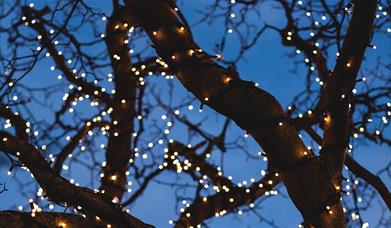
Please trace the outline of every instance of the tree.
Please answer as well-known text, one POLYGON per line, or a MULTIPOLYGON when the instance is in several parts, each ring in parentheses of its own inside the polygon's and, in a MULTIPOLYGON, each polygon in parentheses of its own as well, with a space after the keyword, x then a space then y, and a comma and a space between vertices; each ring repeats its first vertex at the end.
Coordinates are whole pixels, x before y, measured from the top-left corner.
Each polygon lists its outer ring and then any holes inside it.
MULTIPOLYGON (((387 59, 374 62, 367 71, 361 67, 367 47, 375 48, 371 38, 390 33, 390 2, 372 0, 327 2, 323 0, 306 2, 280 0, 270 3, 254 0, 211 1, 202 16, 202 22, 222 23, 226 31, 215 48, 216 54, 210 54, 197 44, 190 25, 176 2, 169 0, 113 0, 111 16, 103 15, 105 10, 81 0, 66 1, 60 1, 44 6, 25 5, 20 1, 3 2, 1 34, 8 47, 1 55, 2 67, 0 115, 5 126, 0 132, 0 149, 10 160, 9 175, 20 169, 30 172, 39 186, 36 199, 30 199, 31 212, 5 211, 1 213, 3 225, 23 223, 54 226, 86 226, 95 224, 120 227, 147 227, 151 226, 133 216, 128 207, 141 197, 153 181, 192 192, 176 197, 185 204, 178 218, 171 222, 177 227, 187 227, 205 224, 209 218, 234 212, 243 213, 239 208, 248 205, 253 213, 257 211, 255 203, 267 195, 277 195, 275 187, 281 182, 303 218, 302 227, 345 227, 357 220, 363 228, 369 226, 360 218, 360 211, 371 208, 373 198, 382 199, 385 214, 378 224, 384 226, 390 225, 391 194, 383 180, 352 158, 353 144, 363 143, 391 145, 386 124, 391 114, 389 64, 387 59), (285 110, 276 98, 256 83, 242 79, 236 67, 266 32, 278 32, 282 45, 294 48, 296 53, 303 53, 304 57, 288 54, 298 73, 306 73, 305 90, 292 99, 292 105, 285 110), (236 183, 208 158, 217 154, 223 158, 231 150, 243 150, 248 158, 259 159, 248 152, 241 137, 232 137, 233 122, 250 135, 263 150, 261 154, 268 162, 267 170, 261 179, 240 183, 236 183), (216 132, 181 113, 182 108, 194 109, 192 103, 201 102, 200 112, 207 106, 226 118, 216 132), (60 83, 48 83, 37 87, 24 82, 35 71, 46 72, 38 67, 50 64, 51 71, 58 71, 60 83), (283 27, 267 23, 260 27, 260 19, 255 16, 262 7, 277 7, 284 15, 286 23, 283 27), (91 174, 89 185, 81 188, 73 179, 65 179, 60 172, 68 170, 72 163, 91 174), (189 176, 191 180, 185 183, 160 181, 156 178, 172 171, 189 176), (228 36, 233 33, 237 36, 238 54, 227 61, 222 55, 229 45, 228 36), (47 200, 60 206, 73 208, 74 212, 41 212, 47 200), (174 138, 169 134, 174 125, 181 126, 188 139, 174 138), (137 182, 137 188, 129 197, 125 196, 129 179, 137 182), (178 86, 172 75, 193 95, 189 96, 175 92, 178 86), (37 107, 54 112, 50 117, 39 118, 42 112, 37 107), (365 196, 369 206, 358 206, 359 195, 365 196), (319 145, 319 152, 307 146, 309 141, 319 145), (344 188, 344 182, 355 180, 353 184, 344 188), (168 82, 162 82, 155 76, 164 76, 168 82), (100 187, 94 189, 98 180, 100 187), (103 150, 104 158, 98 154, 103 150)), ((36 189, 20 179, 26 192, 36 189)), ((390 164, 378 173, 390 173, 390 164)), ((270 225, 275 225, 271 220, 261 218, 270 225)))

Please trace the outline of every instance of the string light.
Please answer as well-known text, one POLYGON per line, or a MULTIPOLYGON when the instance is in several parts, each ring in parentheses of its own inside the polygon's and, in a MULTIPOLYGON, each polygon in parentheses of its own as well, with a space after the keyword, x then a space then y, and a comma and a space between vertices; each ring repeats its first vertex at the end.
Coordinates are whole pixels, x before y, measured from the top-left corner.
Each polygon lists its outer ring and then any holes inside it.
MULTIPOLYGON (((228 76, 224 76, 223 80, 226 85, 230 82, 231 82, 232 78, 228 76)), ((229 188, 226 188, 226 186, 221 187, 223 188, 216 187, 218 186, 213 186, 213 189, 218 192, 222 189, 229 191, 229 188)), ((223 210, 219 212, 215 212, 220 216, 223 215, 228 212, 224 210, 223 210)), ((292 32, 288 32, 287 40, 291 40, 292 32)), ((167 68, 168 66, 167 64, 162 61, 158 63, 167 68)), ((135 67, 133 71, 133 68, 132 70, 136 75, 140 74, 140 73, 135 67)), ((328 123, 330 122, 330 118, 328 116, 324 118, 325 122, 328 123)), ((193 50, 189 50, 188 53, 192 57, 195 51, 193 50)), ((109 178, 114 181, 118 178, 118 177, 114 175, 109 178)), ((181 166, 181 170, 182 169, 186 170, 190 166, 181 166)), ((114 59, 120 60, 120 56, 116 55, 114 55, 114 59)), ((188 108, 189 110, 193 110, 193 106, 189 104, 188 108)), ((216 59, 221 59, 221 55, 217 54, 216 55, 216 59)), ((316 49, 311 52, 314 54, 318 54, 318 52, 316 49)), ((326 16, 323 15, 321 18, 323 20, 327 20, 326 16)), ((179 28, 180 31, 184 31, 185 29, 183 26, 179 28)), ((209 97, 205 97, 203 101, 209 101, 209 97)), ((207 197, 203 197, 203 202, 207 202, 207 197)), ((170 57, 174 60, 176 59, 176 55, 174 55, 170 57)), ((270 184, 274 183, 270 180, 265 182, 269 184, 270 184)), ((300 0, 297 4, 301 5, 304 3, 300 0)), ((307 12, 306 14, 307 16, 311 16, 311 12, 307 12)), ((137 117, 140 120, 144 118, 141 115, 137 117)), ((280 121, 277 125, 281 126, 284 124, 280 121)), ((275 194, 274 193, 274 191, 270 191, 270 193, 268 191, 267 194, 275 194)), ((230 198, 229 200, 230 202, 234 202, 234 198, 230 198)), ((229 15, 233 18, 236 16, 233 13, 229 15)), ((312 112, 313 111, 309 110, 307 112, 310 116, 312 112)), ((303 153, 306 157, 308 153, 309 152, 305 151, 303 153)), ((141 158, 147 157, 147 154, 143 154, 141 158)), ((260 188, 264 187, 262 183, 258 185, 260 188)), ((232 29, 228 29, 228 33, 232 33, 232 29)), ((155 30, 153 33, 154 37, 155 35, 156 37, 157 33, 155 30)), ((218 176, 222 176, 222 172, 218 172, 218 176)), ((186 213, 186 217, 190 217, 190 213, 186 213)), ((120 26, 121 25, 116 25, 115 27, 117 30, 120 26)), ((102 17, 102 20, 105 21, 107 17, 102 17)), ((121 99, 121 103, 125 103, 126 101, 121 99)), ((176 11, 180 10, 178 8, 174 8, 175 12, 176 11)), ((296 53, 301 53, 300 50, 296 50, 296 53)), ((148 143, 148 147, 152 147, 153 146, 149 146, 150 144, 154 145, 152 143, 148 143)), ((245 192, 250 192, 250 189, 246 189, 245 192)), ((250 207, 252 207, 255 205, 251 202, 250 207)), ((238 214, 240 214, 243 212, 239 209, 238 214)), ((352 65, 348 65, 349 64, 348 62, 346 67, 350 67, 352 65)), ((300 114, 299 114, 300 119, 304 115, 300 114)), ((167 167, 167 163, 163 163, 166 164, 161 166, 167 167)), ((311 60, 307 59, 305 60, 307 63, 311 60)), ((315 70, 315 68, 311 66, 311 70, 315 70)), ((141 77, 140 78, 140 82, 141 81, 145 80, 141 77)), ((323 82, 319 80, 319 84, 323 84, 323 82)), ((128 26, 125 22, 124 27, 128 27, 128 26)), ((128 39, 123 42, 127 44, 128 39)), ((112 123, 116 125, 117 120, 112 123)), ((380 131, 377 131, 376 130, 376 135, 379 132, 380 135, 380 131)), ((210 157, 210 154, 207 154, 206 157, 210 157)), ((231 0, 231 3, 235 3, 235 1, 231 0)), ((172 222, 174 221, 170 220, 170 224, 174 223, 172 222)), ((314 36, 314 33, 311 33, 311 36, 314 36)), ((342 95, 341 98, 344 98, 345 95, 342 95)), ((291 110, 291 107, 288 107, 288 110, 291 110)), ((196 51, 202 52, 201 48, 200 50, 196 51)), ((59 51, 59 55, 63 54, 59 51)), ((118 135, 117 131, 116 133, 115 131, 115 135, 118 135)), ((133 163, 133 160, 130 162, 130 159, 129 162, 130 163, 133 163)), ((254 179, 252 179, 251 182, 254 182, 254 179)), ((329 211, 330 214, 332 214, 332 211, 329 211)), ((38 51, 38 48, 41 49, 41 46, 37 48, 38 51)), ((163 144, 160 141, 159 142, 159 144, 163 144)), ((144 68, 141 69, 145 69, 145 64, 144 66, 143 64, 144 68)), ((336 189, 339 188, 337 185, 336 189)), ((179 164, 180 165, 181 164, 177 162, 177 164, 179 164)), ((360 127, 360 131, 362 132, 361 129, 360 127)), ((34 24, 33 21, 32 24, 34 24)), ((95 90, 94 95, 96 91, 95 90)), ((109 128, 109 126, 106 127, 109 128)), ((167 132, 169 132, 168 129, 167 132)), ((166 131, 163 132, 166 133, 166 131)), ((247 133, 246 136, 248 136, 247 133)), ((277 172, 276 175, 278 175, 277 172)), ((57 43, 58 45, 58 40, 57 43)), ((163 115, 162 118, 163 120, 163 115)), ((165 117, 164 120, 166 119, 165 117)), ((204 185, 207 186, 209 185, 204 185)))
POLYGON ((65 222, 61 221, 57 223, 57 227, 64 228, 68 227, 67 226, 67 224, 65 222))
POLYGON ((109 178, 113 181, 116 181, 117 180, 117 176, 115 175, 113 175, 109 178))
POLYGON ((232 78, 228 76, 225 76, 224 79, 224 83, 227 84, 232 80, 232 78))

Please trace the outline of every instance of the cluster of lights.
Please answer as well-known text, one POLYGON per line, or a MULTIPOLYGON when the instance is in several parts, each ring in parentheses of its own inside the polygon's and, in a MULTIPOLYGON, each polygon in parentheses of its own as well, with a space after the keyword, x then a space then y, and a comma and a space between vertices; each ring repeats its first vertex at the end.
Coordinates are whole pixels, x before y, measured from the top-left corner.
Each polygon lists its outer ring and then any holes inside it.
MULTIPOLYGON (((180 173, 184 170, 186 171, 193 165, 186 159, 182 164, 178 158, 178 152, 173 152, 175 153, 169 157, 166 153, 164 157, 166 159, 171 159, 174 166, 177 172, 180 173)), ((132 68, 131 70, 137 77, 143 69, 145 71, 146 66, 142 64, 141 69, 132 68)), ((34 218, 36 212, 40 212, 42 210, 33 202, 33 208, 31 214, 34 218)), ((155 62, 168 69, 168 64, 159 58, 155 62)), ((232 77, 228 76, 223 76, 223 83, 228 84, 232 81, 232 77)), ((202 52, 201 48, 200 50, 189 50, 187 55, 193 56, 195 52, 202 52)), ((221 211, 216 213, 216 217, 221 216, 227 213, 226 209, 221 211)), ((110 126, 106 126, 101 129, 104 135, 110 128, 110 126)), ((292 32, 288 32, 286 40, 292 40, 292 32)), ((277 191, 273 190, 272 191, 268 191, 266 195, 272 195, 277 194, 277 191)), ((171 79, 174 77, 168 75, 164 72, 160 73, 167 78, 165 79, 171 79)), ((112 175, 109 179, 114 182, 118 179, 116 175, 112 175)), ((238 187, 242 187, 246 186, 247 182, 243 181, 242 183, 238 183, 238 187)), ((171 58, 173 60, 178 60, 180 56, 178 55, 172 55, 171 58)), ((229 193, 229 188, 226 186, 222 186, 222 190, 229 193)), ((5 128, 12 127, 9 119, 6 123, 5 128)), ((153 36, 159 37, 159 31, 153 31, 153 36)), ((352 213, 352 219, 354 220, 358 219, 358 215, 352 213)), ((185 32, 185 27, 179 27, 178 32, 185 32)), ((91 102, 91 106, 95 106, 99 104, 97 100, 93 102, 91 102)), ((221 191, 217 185, 212 188, 217 192, 221 191)), ((66 100, 70 96, 67 92, 62 99, 66 100)), ((96 118, 95 117, 94 122, 103 120, 100 116, 96 118)), ((159 168, 165 167, 168 165, 166 160, 159 168)), ((42 196, 42 189, 39 189, 37 193, 38 196, 42 196)), ((120 60, 120 56, 116 55, 116 54, 112 57, 117 60, 120 60)), ((37 22, 33 20, 29 22, 25 22, 27 26, 29 23, 34 24, 37 22)), ((153 148, 153 143, 151 142, 147 144, 149 148, 153 148)), ((144 84, 143 77, 140 77, 140 84, 143 85, 144 84)), ((383 117, 383 122, 387 125, 387 117, 383 117)), ((351 67, 353 63, 349 62, 345 65, 348 67, 351 67)), ((271 185, 274 183, 270 180, 264 183, 271 185)), ((204 101, 207 102, 209 101, 210 97, 204 97, 204 101)), ((235 19, 235 14, 231 12, 230 17, 235 19)), ((73 107, 77 105, 77 100, 72 102, 73 107)), ((189 104, 188 109, 193 111, 193 106, 189 104)), ((328 123, 330 118, 325 116, 325 122, 328 123)), ((200 181, 202 181, 208 178, 205 174, 200 181)), ((216 56, 217 59, 221 59, 222 57, 219 53, 216 56)), ((68 170, 68 166, 63 165, 63 170, 68 170)), ((119 29, 121 25, 115 25, 114 29, 119 29)), ((312 111, 308 109, 307 114, 311 116, 312 111)), ((326 15, 321 17, 323 21, 327 19, 326 15)), ((112 75, 107 79, 110 83, 112 80, 112 75)), ((19 98, 15 95, 12 99, 15 101, 19 98)), ((36 136, 40 133, 36 130, 33 134, 36 136)), ((312 15, 310 11, 306 13, 308 17, 312 15)), ((54 45, 58 45, 60 43, 58 41, 54 41, 54 45)), ((49 69, 53 71, 57 68, 53 66, 49 69)), ((380 131, 376 129, 376 135, 380 135, 380 131)), ((325 208, 328 209, 329 213, 332 214, 332 212, 328 206, 325 208)), ((148 155, 143 154, 142 158, 146 159, 148 155)), ((234 199, 230 197, 229 202, 233 203, 234 199)), ((129 27, 126 23, 122 25, 125 28, 129 27)), ((129 30, 130 33, 134 31, 132 26, 129 30)), ((316 49, 313 52, 314 56, 318 53, 316 49)), ((85 78, 85 73, 82 73, 80 77, 85 78)), ((298 5, 303 5, 302 1, 298 1, 298 5)), ((105 21, 108 19, 104 16, 101 20, 105 21)), ((233 33, 232 29, 228 29, 228 33, 233 33)), ((11 88, 14 84, 10 81, 9 85, 11 88)), ((77 89, 81 92, 82 88, 80 85, 77 89)), ((186 201, 185 205, 187 208, 190 204, 186 201)), ((61 227, 66 227, 66 223, 62 223, 61 227)), ((94 94, 98 95, 100 91, 95 91, 94 94)), ((75 99, 84 100, 81 96, 75 99)), ((231 0, 230 3, 235 4, 235 0, 231 0)), ((383 15, 387 15, 387 11, 383 11, 383 15)), ((73 112, 73 108, 69 108, 69 112, 73 112)), ((279 122, 278 125, 283 126, 283 122, 279 122)), ((259 184, 260 188, 264 187, 264 184, 259 184)), ((250 203, 250 207, 254 207, 254 203, 250 203)), ((238 214, 242 214, 242 210, 238 210, 238 214)), ((190 217, 190 213, 186 213, 186 217, 190 217)), ((60 50, 57 55, 61 55, 63 54, 60 50)), ((37 47, 37 50, 40 51, 42 47, 37 47)), ((72 72, 76 74, 76 69, 73 69, 72 72)), ((341 95, 341 98, 344 99, 346 95, 341 95)), ((218 175, 222 177, 222 172, 219 172, 218 175)), ((17 209, 23 210, 22 205, 17 209)), ((42 36, 38 35, 38 39, 42 39, 42 36)), ((153 74, 153 72, 148 72, 149 76, 153 74)), ((319 84, 323 85, 323 82, 319 80, 319 84)), ((119 199, 115 200, 114 198, 114 202, 118 203, 119 199)), ((49 34, 53 34, 54 32, 52 29, 49 34)), ((60 74, 57 79, 61 79, 62 77, 60 74)), ((67 62, 69 65, 72 61, 68 60, 67 62)), ((208 198, 204 197, 204 201, 206 202, 208 198)), ((21 19, 26 21, 26 16, 21 19)), ((101 92, 106 92, 103 87, 101 92)), ((303 114, 299 114, 299 117, 302 118, 303 114)), ((142 115, 137 118, 142 120, 142 115)), ((27 128, 26 131, 30 132, 30 128, 27 128)), ((8 138, 3 138, 4 143, 8 138)), ((106 36, 104 34, 100 37, 104 38, 106 36)), ((46 55, 48 58, 50 55, 48 52, 46 55)), ((163 143, 163 141, 159 141, 159 145, 163 143)), ((307 155, 307 151, 304 151, 304 155, 307 155)), ((118 136, 117 131, 113 134, 118 136)), ((250 189, 244 190, 249 193, 250 189)), ((33 4, 30 4, 30 8, 34 6, 33 4)), ((308 62, 311 60, 307 59, 304 61, 308 62)), ((360 128, 360 132, 363 132, 364 130, 360 128)), ((387 29, 388 32, 391 32, 391 29, 387 29)), ((254 179, 251 179, 251 182, 254 183, 254 179)), ((315 36, 312 32, 310 36, 315 36)), ((127 45, 127 40, 123 42, 127 45)), ((89 98, 88 94, 84 98, 89 98)), ((67 136, 67 140, 70 140, 69 136, 67 136)), ((80 150, 84 150, 83 145, 80 150)), ((170 219, 170 224, 174 223, 170 219)), ((163 118, 163 115, 162 118, 164 121, 167 117, 163 118)), ((300 53, 300 50, 297 50, 298 54, 300 53)), ((206 157, 210 157, 209 153, 206 157)), ((103 162, 101 167, 104 167, 103 162)), ((97 81, 93 83, 97 84, 97 81)), ((347 184, 346 189, 349 190, 347 186, 347 184)), ((110 113, 111 111, 106 112, 110 113)), ((129 172, 126 173, 129 175, 129 172)), ((125 103, 125 101, 121 103, 125 103)), ((199 172, 199 166, 198 169, 199 172)))

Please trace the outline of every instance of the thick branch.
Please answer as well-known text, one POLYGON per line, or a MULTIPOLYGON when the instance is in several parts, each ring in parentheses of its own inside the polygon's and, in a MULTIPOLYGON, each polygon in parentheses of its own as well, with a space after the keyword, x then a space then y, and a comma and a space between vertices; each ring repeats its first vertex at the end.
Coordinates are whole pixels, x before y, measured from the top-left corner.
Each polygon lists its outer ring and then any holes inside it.
POLYGON ((324 130, 324 134, 321 155, 333 165, 337 171, 341 171, 344 161, 345 153, 349 138, 349 102, 352 91, 355 85, 356 79, 366 48, 369 44, 372 33, 372 28, 376 10, 377 0, 362 0, 354 2, 354 7, 353 14, 341 51, 339 58, 331 76, 326 81, 325 87, 318 104, 317 110, 321 110, 326 112, 326 124, 324 130))
POLYGON ((180 21, 174 8, 172 8, 162 0, 126 0, 128 12, 136 16, 139 24, 143 27, 151 39, 159 55, 170 67, 176 74, 181 83, 199 99, 215 110, 235 121, 240 127, 249 132, 264 150, 273 166, 281 170, 284 183, 287 187, 289 194, 306 219, 318 227, 341 227, 346 226, 341 205, 338 194, 334 186, 340 181, 326 170, 320 159, 307 159, 308 152, 293 126, 288 123, 286 114, 276 99, 267 92, 256 87, 253 83, 241 80, 237 74, 218 65, 204 52, 198 46, 191 37, 190 32, 186 31, 180 21), (332 215, 324 209, 329 205, 330 209, 334 211, 332 215))
POLYGON ((10 227, 17 228, 28 227, 32 228, 51 227, 57 227, 61 228, 72 227, 93 227, 93 223, 90 222, 81 216, 73 214, 67 213, 47 212, 43 212, 37 213, 33 218, 28 212, 6 211, 0 211, 0 227, 10 227))
POLYGON ((76 208, 79 206, 86 212, 91 213, 98 216, 106 222, 120 226, 137 227, 150 227, 134 217, 122 211, 122 209, 116 204, 110 201, 112 200, 103 194, 96 193, 87 188, 75 186, 65 179, 55 173, 41 154, 35 147, 3 131, 0 131, 0 150, 19 158, 21 162, 25 165, 34 176, 39 185, 43 188, 50 200, 59 203, 65 202, 70 205, 76 208))
MULTIPOLYGON (((168 151, 165 157, 169 167, 174 166, 173 169, 176 169, 177 156, 183 156, 189 162, 184 165, 188 167, 184 172, 191 174, 195 174, 197 172, 208 177, 212 182, 214 186, 218 187, 218 193, 206 197, 198 198, 183 212, 181 213, 180 217, 176 223, 176 227, 184 227, 195 226, 212 217, 218 214, 230 213, 239 207, 253 202, 277 185, 281 180, 278 174, 274 173, 268 174, 261 180, 254 182, 250 187, 237 187, 232 181, 226 177, 214 166, 206 161, 204 157, 195 152, 196 148, 188 148, 179 142, 175 141, 169 145, 168 151)), ((209 152, 212 148, 208 146, 205 150, 209 152)), ((198 144, 203 145, 204 143, 198 144)))
POLYGON ((263 195, 268 191, 272 190, 281 180, 280 177, 275 175, 275 173, 270 173, 260 180, 254 183, 248 187, 238 187, 236 186, 232 188, 227 192, 226 191, 222 191, 213 195, 203 198, 198 198, 181 214, 179 219, 176 223, 176 227, 184 227, 195 226, 212 217, 220 213, 230 213, 234 210, 241 206, 247 205, 253 202, 263 195))
POLYGON ((136 84, 136 77, 129 71, 132 67, 130 62, 129 49, 125 41, 128 39, 127 32, 134 23, 128 20, 127 24, 123 22, 122 16, 124 15, 121 9, 115 8, 113 14, 108 21, 106 29, 106 44, 110 56, 114 79, 115 93, 112 101, 113 105, 113 110, 110 115, 112 121, 106 154, 106 165, 104 168, 104 175, 101 181, 101 185, 100 189, 105 192, 119 202, 125 190, 126 178, 125 173, 128 167, 128 162, 132 155, 131 144, 131 138, 133 131, 133 120, 135 116, 136 84))
MULTIPOLYGON (((364 180, 369 184, 379 193, 383 200, 390 210, 391 210, 391 193, 388 189, 387 187, 381 179, 377 176, 373 174, 368 170, 364 167, 362 166, 350 156, 351 155, 346 154, 345 159, 345 164, 349 169, 352 173, 364 180)), ((322 145, 321 144, 323 140, 311 127, 307 127, 304 129, 312 139, 320 145, 322 145)))

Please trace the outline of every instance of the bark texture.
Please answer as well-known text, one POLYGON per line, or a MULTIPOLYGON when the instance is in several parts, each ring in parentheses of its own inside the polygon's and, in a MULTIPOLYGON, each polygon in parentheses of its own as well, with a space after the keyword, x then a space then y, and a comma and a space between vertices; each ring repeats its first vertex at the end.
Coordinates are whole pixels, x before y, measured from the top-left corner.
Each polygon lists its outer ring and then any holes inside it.
POLYGON ((152 227, 134 217, 124 212, 118 204, 113 203, 111 198, 104 194, 96 193, 88 188, 80 187, 72 184, 67 180, 55 173, 44 158, 36 148, 26 142, 21 141, 17 138, 5 132, 0 131, 0 139, 2 139, 2 143, 0 143, 0 150, 5 151, 13 156, 19 157, 20 160, 29 170, 33 174, 36 181, 41 186, 49 200, 62 204, 66 202, 68 206, 80 207, 83 212, 90 213, 98 216, 103 220, 119 227, 152 227))
POLYGON ((0 227, 24 228, 28 227, 31 228, 54 227, 60 228, 73 227, 81 227, 85 228, 90 227, 94 227, 94 224, 82 217, 74 214, 63 213, 49 212, 45 212, 37 213, 33 218, 28 212, 8 211, 2 211, 0 214, 0 227))
POLYGON ((125 26, 122 18, 123 14, 120 9, 115 8, 113 13, 107 24, 106 31, 106 45, 108 49, 111 60, 114 78, 115 93, 111 103, 114 108, 110 114, 112 122, 111 121, 110 135, 108 141, 106 157, 106 165, 104 168, 104 176, 101 181, 103 185, 99 188, 119 202, 125 190, 126 178, 125 174, 128 169, 128 160, 132 157, 131 142, 131 138, 133 131, 133 120, 135 116, 136 82, 136 77, 128 72, 132 68, 129 53, 129 49, 125 42, 128 38, 127 34, 129 29, 133 24, 125 26))
MULTIPOLYGON (((238 126, 250 133, 267 154, 272 165, 282 173, 282 178, 293 201, 302 214, 305 220, 316 227, 342 227, 346 225, 339 194, 340 174, 333 164, 322 157, 316 158, 308 151, 299 137, 295 127, 291 125, 285 112, 276 99, 269 93, 256 87, 254 83, 242 80, 230 70, 220 66, 196 44, 183 19, 179 16, 175 7, 163 0, 126 0, 126 5, 129 13, 135 16, 138 22, 150 37, 159 55, 170 67, 174 71, 181 83, 201 101, 220 113, 235 121, 238 126)), ((365 28, 370 30, 372 22, 372 11, 364 12, 368 6, 376 5, 376 1, 360 1, 354 14, 348 33, 352 33, 356 28, 358 21, 365 20, 365 28), (357 18, 368 16, 363 19, 357 18)), ((343 165, 343 155, 342 159, 336 158, 339 164, 343 165)), ((356 42, 348 39, 351 35, 347 35, 347 42, 356 42)), ((345 139, 343 146, 344 149, 347 143, 345 139)), ((346 126, 342 124, 344 131, 346 126)), ((326 128, 326 134, 330 131, 326 128)), ((362 38, 367 41, 367 37, 362 38)), ((337 131, 341 130, 338 126, 337 131)), ((343 115, 342 119, 347 115, 343 115)), ((334 129, 333 125, 330 129, 334 129)))

